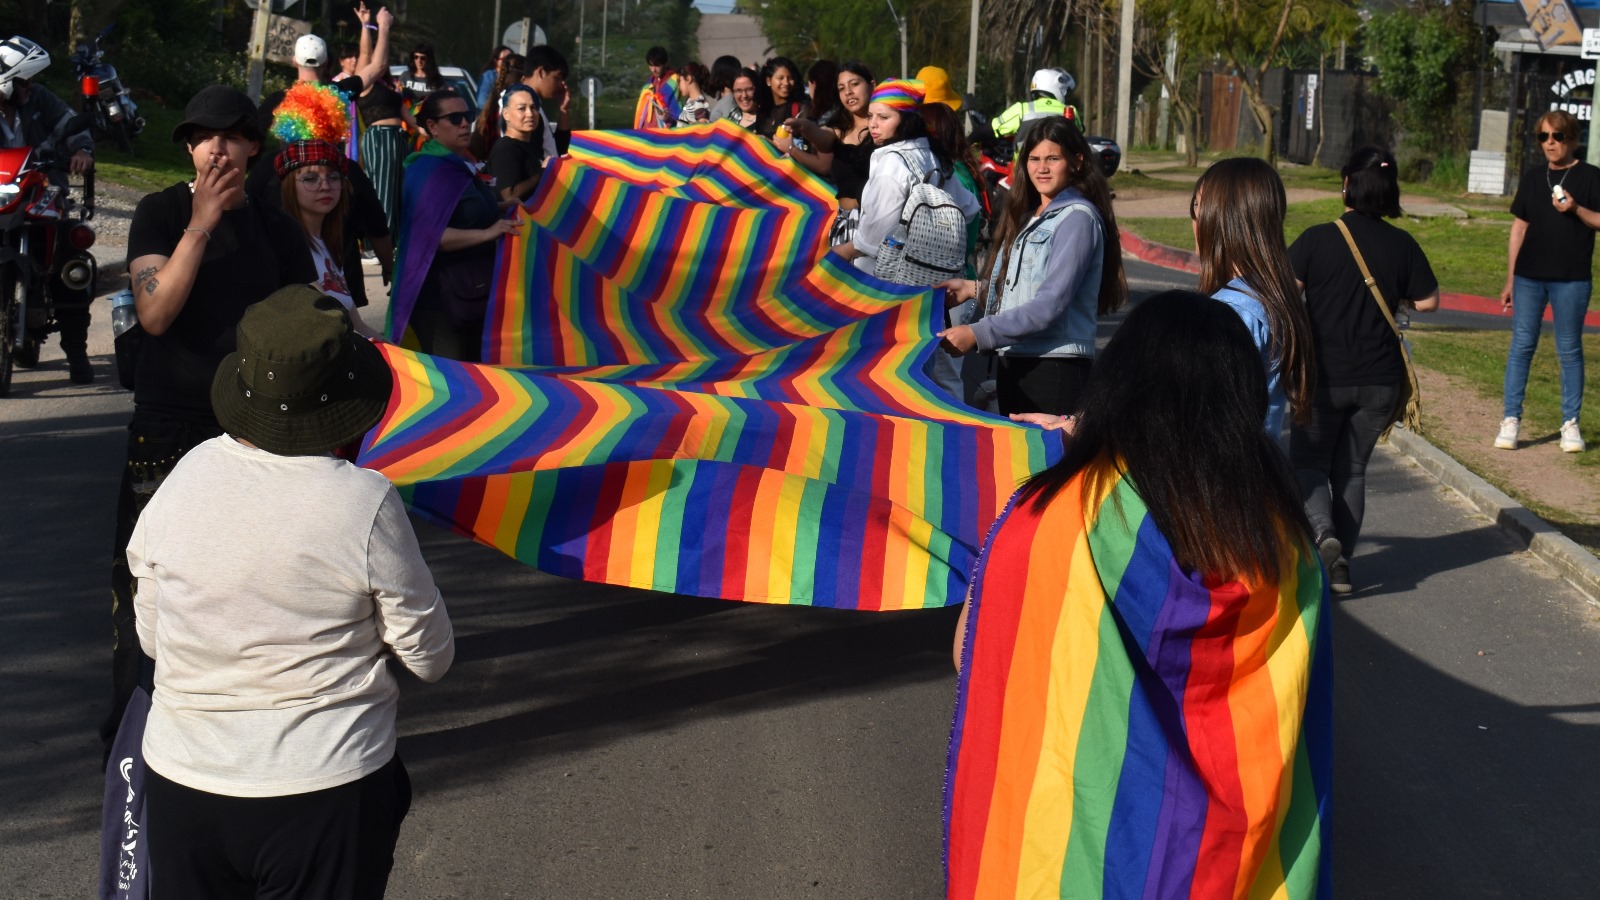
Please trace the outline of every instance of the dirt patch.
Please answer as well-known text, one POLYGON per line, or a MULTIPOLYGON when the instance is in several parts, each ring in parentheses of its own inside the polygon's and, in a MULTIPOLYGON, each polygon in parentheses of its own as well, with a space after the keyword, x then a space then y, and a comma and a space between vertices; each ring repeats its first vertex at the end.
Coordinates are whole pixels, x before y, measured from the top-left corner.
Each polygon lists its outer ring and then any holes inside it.
POLYGON ((1600 544, 1600 471, 1575 465, 1577 456, 1559 450, 1559 433, 1524 433, 1518 450, 1508 452, 1491 446, 1503 416, 1499 397, 1485 397, 1466 380, 1420 367, 1417 371, 1423 398, 1424 437, 1479 475, 1522 502, 1593 552, 1600 544))

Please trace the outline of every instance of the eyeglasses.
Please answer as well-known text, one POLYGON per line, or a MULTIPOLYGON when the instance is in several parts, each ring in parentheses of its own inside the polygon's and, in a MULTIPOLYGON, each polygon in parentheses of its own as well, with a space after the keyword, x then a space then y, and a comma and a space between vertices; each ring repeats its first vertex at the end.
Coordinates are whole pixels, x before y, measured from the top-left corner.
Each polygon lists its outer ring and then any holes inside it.
POLYGON ((295 178, 300 184, 309 188, 327 187, 336 188, 341 185, 342 177, 339 173, 331 172, 319 175, 311 173, 304 174, 295 178))
POLYGON ((1561 131, 1548 132, 1544 131, 1536 132, 1537 141, 1542 144, 1551 138, 1558 143, 1565 143, 1567 139, 1566 133, 1561 131))
POLYGON ((458 111, 439 116, 429 121, 445 121, 455 126, 460 127, 465 125, 471 121, 470 117, 466 112, 458 111))

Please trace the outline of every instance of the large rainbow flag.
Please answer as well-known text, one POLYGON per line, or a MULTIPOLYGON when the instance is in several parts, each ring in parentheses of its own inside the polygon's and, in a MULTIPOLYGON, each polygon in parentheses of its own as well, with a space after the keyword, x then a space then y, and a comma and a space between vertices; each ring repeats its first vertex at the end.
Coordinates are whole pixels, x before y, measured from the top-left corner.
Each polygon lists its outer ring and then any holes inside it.
POLYGON ((361 462, 390 476, 416 512, 546 571, 575 578, 709 597, 867 609, 926 608, 960 602, 982 537, 1016 485, 1059 455, 1059 438, 951 403, 922 373, 943 321, 941 293, 879 282, 826 251, 833 196, 827 186, 730 122, 669 131, 578 133, 568 158, 552 162, 525 208, 522 235, 504 245, 486 332, 484 365, 466 365, 383 346, 398 379, 389 410, 364 444, 361 462))
POLYGON ((1331 895, 1328 845, 1332 718, 1330 633, 1323 570, 1306 546, 1276 583, 1218 582, 1182 570, 1131 483, 1114 474, 1075 478, 1042 510, 1031 501, 1017 502, 1001 518, 976 574, 951 741, 945 805, 948 897, 1326 898, 1331 895))

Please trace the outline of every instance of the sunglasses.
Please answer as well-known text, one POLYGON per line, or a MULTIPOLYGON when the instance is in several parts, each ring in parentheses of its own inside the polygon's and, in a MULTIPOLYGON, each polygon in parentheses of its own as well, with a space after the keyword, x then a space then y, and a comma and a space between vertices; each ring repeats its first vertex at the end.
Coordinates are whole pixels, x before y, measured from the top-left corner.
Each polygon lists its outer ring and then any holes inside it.
POLYGON ((458 127, 468 124, 471 120, 470 116, 465 112, 458 111, 439 116, 429 121, 444 121, 458 127))
POLYGON ((1558 143, 1565 143, 1568 137, 1566 133, 1561 131, 1548 132, 1546 131, 1540 131, 1536 133, 1537 142, 1543 143, 1550 139, 1552 139, 1558 143))

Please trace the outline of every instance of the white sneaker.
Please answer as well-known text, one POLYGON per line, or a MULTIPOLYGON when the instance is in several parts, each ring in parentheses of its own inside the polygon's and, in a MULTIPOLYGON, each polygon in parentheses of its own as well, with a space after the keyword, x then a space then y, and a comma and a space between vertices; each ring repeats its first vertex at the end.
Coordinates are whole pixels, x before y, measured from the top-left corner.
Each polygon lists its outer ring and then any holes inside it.
POLYGON ((1585 451, 1586 445, 1580 433, 1577 420, 1572 419, 1564 422, 1560 430, 1560 449, 1565 452, 1574 453, 1585 451))
POLYGON ((1518 417, 1505 417, 1502 422, 1498 434, 1493 443, 1494 447, 1499 449, 1514 450, 1517 446, 1520 430, 1520 421, 1518 417))

